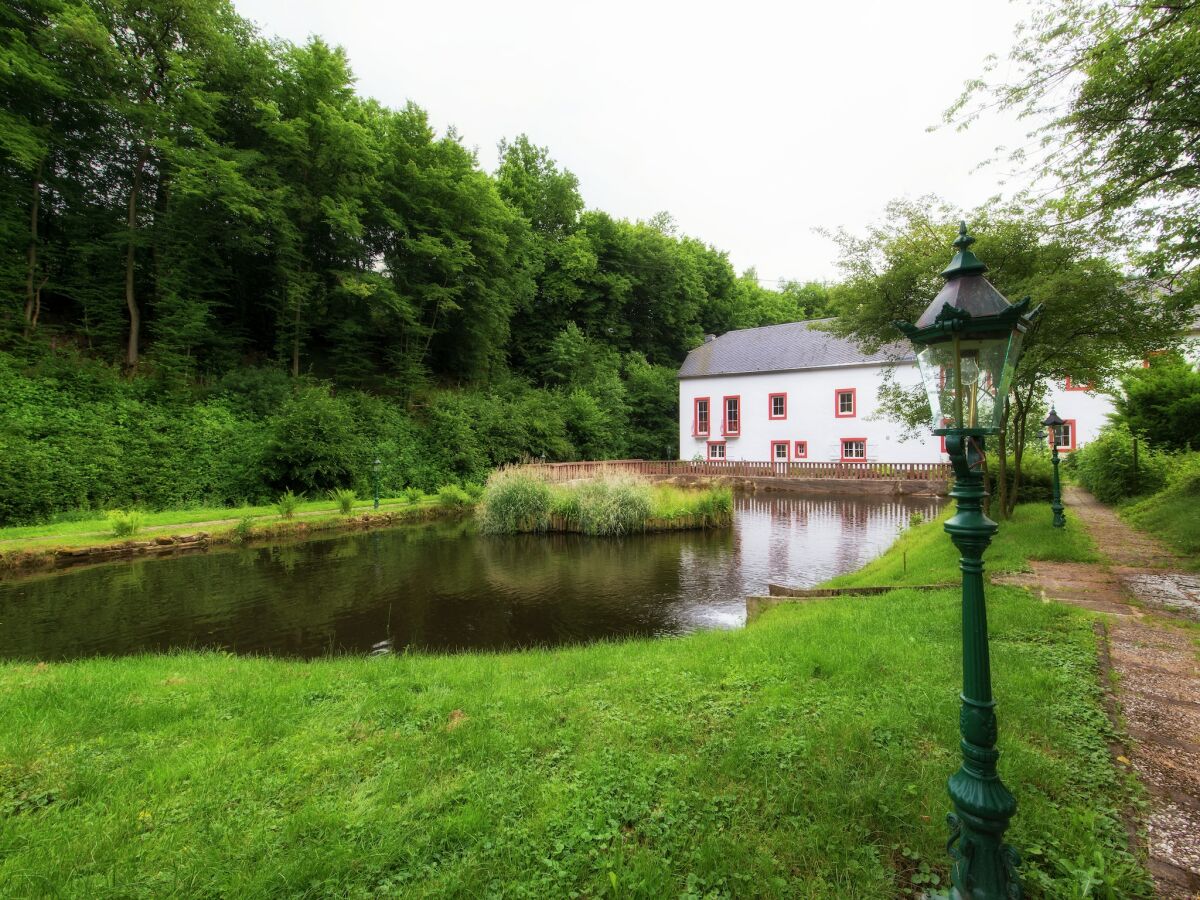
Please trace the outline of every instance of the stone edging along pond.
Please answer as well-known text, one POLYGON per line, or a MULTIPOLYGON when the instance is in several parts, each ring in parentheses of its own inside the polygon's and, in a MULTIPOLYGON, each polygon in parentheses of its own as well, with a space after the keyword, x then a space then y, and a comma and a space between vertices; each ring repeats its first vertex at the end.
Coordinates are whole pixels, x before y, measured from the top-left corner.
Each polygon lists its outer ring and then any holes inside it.
POLYGON ((65 568, 115 560, 206 551, 217 546, 240 544, 253 545, 281 538, 297 538, 312 534, 357 531, 463 515, 473 509, 471 505, 450 507, 433 504, 416 506, 401 510, 348 516, 333 513, 305 518, 255 523, 248 533, 239 533, 238 524, 233 524, 209 531, 183 531, 173 534, 157 534, 151 537, 118 541, 110 540, 88 546, 67 548, 52 546, 0 551, 0 571, 12 574, 47 568, 65 568))

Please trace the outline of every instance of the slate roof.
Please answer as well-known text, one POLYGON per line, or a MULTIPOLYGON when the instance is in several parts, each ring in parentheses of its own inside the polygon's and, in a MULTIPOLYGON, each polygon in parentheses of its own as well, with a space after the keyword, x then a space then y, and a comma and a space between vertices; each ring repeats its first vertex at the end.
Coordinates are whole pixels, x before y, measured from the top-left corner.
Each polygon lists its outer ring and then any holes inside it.
POLYGON ((813 327, 831 320, 821 319, 739 330, 728 332, 696 348, 689 353, 678 373, 678 378, 784 371, 915 360, 911 347, 906 341, 889 344, 872 354, 864 353, 856 343, 813 327))

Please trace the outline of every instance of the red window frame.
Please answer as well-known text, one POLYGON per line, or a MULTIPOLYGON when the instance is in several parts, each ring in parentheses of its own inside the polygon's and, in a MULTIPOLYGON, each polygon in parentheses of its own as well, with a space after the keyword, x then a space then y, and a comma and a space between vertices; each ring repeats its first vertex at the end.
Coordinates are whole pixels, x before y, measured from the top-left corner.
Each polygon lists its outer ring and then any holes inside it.
MULTIPOLYGON (((1077 448, 1077 437, 1076 420, 1072 419, 1063 420, 1062 425, 1069 427, 1069 432, 1070 440, 1068 444, 1058 445, 1058 453, 1070 452, 1077 448)), ((1048 436, 1048 442, 1053 441, 1057 441, 1057 428, 1054 437, 1048 436)))
POLYGON ((1074 383, 1072 378, 1068 376, 1065 382, 1065 391, 1088 391, 1092 390, 1094 386, 1092 383, 1080 384, 1074 383))
POLYGON ((770 393, 768 396, 768 418, 771 420, 785 420, 787 417, 787 395, 784 391, 779 393, 770 393), (783 404, 783 412, 779 415, 775 415, 774 410, 774 402, 776 398, 782 398, 783 404))
MULTIPOLYGON (((944 434, 940 436, 940 450, 943 454, 947 453, 946 441, 946 437, 944 434)), ((942 427, 944 428, 950 425, 952 420, 944 417, 941 421, 942 427)))
POLYGON ((711 432, 711 401, 710 397, 694 397, 693 414, 693 436, 708 436, 711 432), (700 429, 699 406, 702 401, 706 404, 706 427, 702 430, 700 429))
POLYGON ((771 448, 770 459, 771 463, 782 462, 790 462, 791 458, 790 454, 791 450, 789 441, 770 441, 771 448), (781 459, 776 456, 776 448, 782 445, 785 449, 785 457, 781 459))
POLYGON ((836 418, 847 418, 856 417, 857 411, 857 403, 856 388, 836 388, 834 394, 834 412, 836 418), (841 405, 840 400, 842 395, 848 393, 851 397, 851 410, 845 413, 841 411, 841 405))
POLYGON ((740 395, 725 395, 722 399, 722 436, 740 436, 741 412, 740 395), (729 408, 728 404, 731 399, 737 402, 737 427, 733 429, 729 429, 729 408))
POLYGON ((867 458, 867 437, 846 437, 839 439, 840 457, 840 461, 845 462, 865 462, 867 458), (863 455, 860 457, 856 456, 848 457, 845 454, 845 445, 849 442, 861 442, 863 446, 863 455))
POLYGON ((706 459, 711 460, 723 460, 727 459, 726 441, 706 441, 707 453, 706 459), (722 448, 722 454, 719 456, 713 456, 713 449, 716 445, 722 448))
POLYGON ((807 440, 797 440, 795 442, 793 459, 807 459, 807 440))

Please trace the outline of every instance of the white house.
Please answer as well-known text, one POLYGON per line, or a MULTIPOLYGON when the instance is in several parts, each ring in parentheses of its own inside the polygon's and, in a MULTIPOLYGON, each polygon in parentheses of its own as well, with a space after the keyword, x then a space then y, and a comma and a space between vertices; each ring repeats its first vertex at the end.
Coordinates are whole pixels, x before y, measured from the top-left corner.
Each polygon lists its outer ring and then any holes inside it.
MULTIPOLYGON (((864 354, 855 342, 834 336, 818 327, 825 319, 740 330, 709 338, 688 355, 679 372, 680 420, 680 459, 696 458, 765 461, 865 461, 891 463, 947 462, 941 438, 933 436, 900 441, 900 428, 879 413, 878 393, 885 368, 892 367, 895 383, 908 388, 921 384, 915 358, 907 343, 890 345, 873 354, 864 354)), ((1071 451, 1096 435, 1114 408, 1110 399, 1087 385, 1068 384, 1051 386, 1048 397, 1065 423, 1058 435, 1060 450, 1071 451)))

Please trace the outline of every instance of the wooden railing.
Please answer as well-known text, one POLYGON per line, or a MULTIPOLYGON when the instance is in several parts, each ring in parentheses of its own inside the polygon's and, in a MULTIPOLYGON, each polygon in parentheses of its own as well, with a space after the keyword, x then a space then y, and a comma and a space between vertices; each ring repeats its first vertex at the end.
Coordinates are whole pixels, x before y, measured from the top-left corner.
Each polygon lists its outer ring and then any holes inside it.
POLYGON ((750 477, 897 480, 948 480, 952 475, 949 463, 822 462, 816 461, 770 462, 723 460, 687 461, 612 460, 553 463, 534 463, 512 467, 532 470, 555 482, 576 480, 604 475, 627 474, 655 476, 671 476, 750 477))

